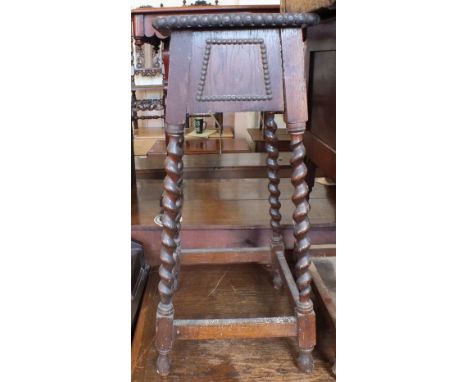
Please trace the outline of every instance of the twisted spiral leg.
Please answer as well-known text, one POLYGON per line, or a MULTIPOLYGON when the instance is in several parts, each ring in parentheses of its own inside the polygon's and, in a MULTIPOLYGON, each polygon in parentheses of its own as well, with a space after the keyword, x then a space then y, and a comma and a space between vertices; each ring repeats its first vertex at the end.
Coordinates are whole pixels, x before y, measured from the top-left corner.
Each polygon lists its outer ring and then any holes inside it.
POLYGON ((284 246, 281 231, 281 216, 280 212, 281 204, 279 199, 280 195, 279 185, 280 181, 278 173, 278 157, 279 153, 278 148, 278 140, 276 134, 277 126, 274 120, 274 112, 267 112, 265 115, 265 120, 264 124, 265 128, 266 150, 268 154, 267 159, 267 171, 269 182, 268 187, 270 195, 269 198, 270 208, 269 212, 271 218, 270 223, 272 230, 271 248, 272 260, 272 267, 274 276, 273 281, 274 287, 277 289, 281 288, 282 284, 282 280, 280 274, 275 254, 277 250, 284 251, 284 246))
POLYGON ((159 270, 160 281, 158 287, 160 298, 157 310, 156 331, 156 343, 159 354, 156 366, 159 374, 164 375, 169 374, 170 364, 169 354, 172 348, 173 340, 173 324, 174 310, 172 300, 174 289, 174 276, 173 272, 176 264, 176 253, 178 245, 177 242, 179 235, 182 194, 181 190, 182 168, 181 163, 183 154, 182 143, 183 128, 180 133, 173 133, 169 134, 169 140, 167 148, 167 155, 165 163, 166 176, 164 180, 164 187, 163 202, 164 214, 162 219, 163 229, 161 237, 161 242, 160 259, 161 263, 159 270))
MULTIPOLYGON (((179 170, 181 175, 178 181, 178 186, 181 192, 176 202, 178 210, 178 213, 176 217, 177 231, 175 238, 176 245, 176 249, 174 253, 174 257, 175 265, 173 269, 173 273, 174 279, 173 287, 174 291, 177 291, 179 286, 180 264, 181 241, 180 239, 181 219, 182 215, 183 197, 183 163, 182 159, 179 163, 179 170)), ((184 137, 182 134, 180 137, 180 146, 183 147, 184 141, 184 137)))
POLYGON ((293 132, 291 135, 291 143, 292 153, 291 162, 293 170, 291 178, 294 189, 292 200, 295 206, 295 210, 293 214, 295 245, 295 266, 296 282, 299 292, 299 300, 296 305, 296 313, 298 321, 299 356, 297 360, 298 365, 301 370, 308 373, 312 372, 314 365, 312 354, 314 343, 315 320, 312 302, 310 298, 311 288, 310 284, 312 278, 309 269, 311 260, 309 254, 310 240, 308 236, 310 225, 308 217, 309 208, 309 204, 307 200, 308 190, 307 184, 305 180, 307 175, 307 168, 304 163, 305 152, 305 148, 302 141, 303 137, 303 132, 293 132))

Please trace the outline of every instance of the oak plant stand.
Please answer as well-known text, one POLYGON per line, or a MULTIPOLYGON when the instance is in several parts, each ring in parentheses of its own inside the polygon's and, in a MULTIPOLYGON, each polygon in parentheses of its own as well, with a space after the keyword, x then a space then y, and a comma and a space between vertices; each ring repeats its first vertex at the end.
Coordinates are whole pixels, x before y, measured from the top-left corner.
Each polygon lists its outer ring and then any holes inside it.
MULTIPOLYGON (((157 309, 156 332, 156 344, 159 354, 156 365, 159 375, 168 375, 170 370, 169 355, 176 339, 212 339, 282 337, 297 337, 299 350, 297 365, 303 371, 309 373, 313 370, 312 352, 316 341, 314 309, 310 296, 311 291, 310 258, 309 252, 308 187, 306 181, 307 169, 304 163, 305 149, 302 141, 308 115, 304 74, 304 47, 301 28, 318 24, 320 18, 314 14, 258 14, 240 13, 158 17, 154 19, 153 26, 159 33, 168 34, 171 30, 170 62, 166 108, 166 130, 168 137, 167 156, 165 162, 166 176, 164 180, 162 245, 160 253, 159 286, 160 301, 157 309), (182 191, 184 126, 187 114, 243 111, 265 111, 265 121, 270 210, 272 234, 271 247, 268 253, 274 274, 273 284, 278 289, 285 283, 295 307, 295 315, 282 317, 187 320, 174 320, 173 296, 178 287, 181 249, 180 234, 183 196, 182 191), (292 198, 295 208, 293 216, 295 243, 295 279, 291 273, 285 258, 281 226, 278 153, 274 113, 284 113, 291 140, 292 183, 295 188, 292 198)), ((238 251, 232 249, 232 260, 224 256, 222 262, 228 263, 239 258, 238 251)), ((239 262, 255 262, 258 258, 253 251, 252 258, 242 258, 239 262)))

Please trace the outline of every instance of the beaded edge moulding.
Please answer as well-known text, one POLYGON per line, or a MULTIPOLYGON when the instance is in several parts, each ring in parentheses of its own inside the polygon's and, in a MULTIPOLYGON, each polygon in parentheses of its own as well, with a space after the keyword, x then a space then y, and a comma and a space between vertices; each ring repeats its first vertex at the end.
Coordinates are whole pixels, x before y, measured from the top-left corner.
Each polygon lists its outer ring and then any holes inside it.
POLYGON ((153 28, 165 30, 190 29, 219 28, 244 27, 248 28, 252 27, 256 28, 265 27, 275 28, 291 27, 302 28, 315 25, 319 23, 320 19, 318 15, 313 13, 268 13, 264 14, 258 13, 235 13, 231 14, 206 14, 186 16, 187 15, 178 16, 156 17, 153 22, 153 28))

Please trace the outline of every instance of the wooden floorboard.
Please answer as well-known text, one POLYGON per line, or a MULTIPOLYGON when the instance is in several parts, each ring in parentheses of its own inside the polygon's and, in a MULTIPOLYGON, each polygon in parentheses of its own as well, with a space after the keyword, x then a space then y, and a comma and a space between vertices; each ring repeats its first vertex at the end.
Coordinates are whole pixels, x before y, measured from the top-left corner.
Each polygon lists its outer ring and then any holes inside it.
MULTIPOLYGON (((296 340, 292 338, 283 338, 243 340, 176 341, 172 355, 172 372, 168 377, 162 378, 156 373, 155 364, 157 353, 154 346, 155 326, 155 314, 158 301, 157 284, 159 279, 155 267, 151 272, 135 333, 132 348, 132 382, 178 381, 211 382, 244 381, 327 382, 335 380, 330 372, 330 365, 322 359, 319 351, 314 351, 316 366, 314 373, 309 375, 299 372, 295 365, 294 360, 297 350, 296 340)), ((182 267, 181 276, 181 286, 174 299, 176 319, 226 318, 288 315, 293 312, 286 291, 276 291, 271 284, 271 276, 267 267, 253 264, 238 264, 227 266, 198 266, 182 267)))

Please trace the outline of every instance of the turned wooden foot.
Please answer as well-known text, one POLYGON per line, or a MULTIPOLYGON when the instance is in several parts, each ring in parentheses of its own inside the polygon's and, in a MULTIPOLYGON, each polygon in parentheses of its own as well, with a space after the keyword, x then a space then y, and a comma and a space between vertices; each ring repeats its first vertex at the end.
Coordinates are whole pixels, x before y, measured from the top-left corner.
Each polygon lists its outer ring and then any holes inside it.
POLYGON ((305 373, 312 373, 314 369, 314 362, 312 354, 312 350, 301 350, 299 351, 299 355, 297 358, 297 365, 300 370, 305 373))
POLYGON ((170 370, 170 359, 168 354, 163 354, 160 352, 156 363, 157 373, 161 375, 162 376, 166 376, 169 374, 170 370))

